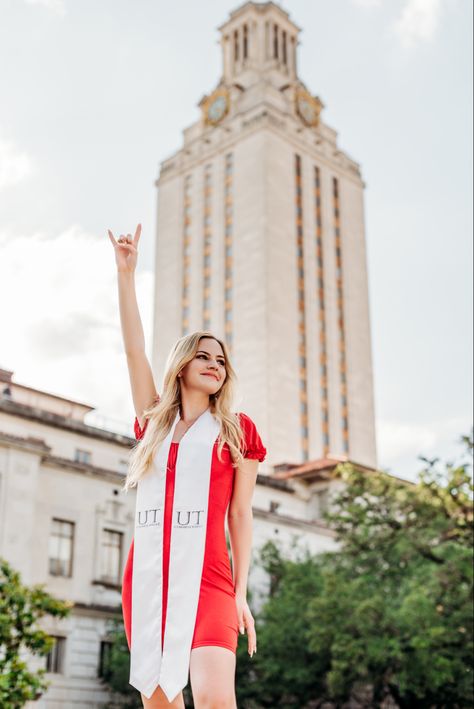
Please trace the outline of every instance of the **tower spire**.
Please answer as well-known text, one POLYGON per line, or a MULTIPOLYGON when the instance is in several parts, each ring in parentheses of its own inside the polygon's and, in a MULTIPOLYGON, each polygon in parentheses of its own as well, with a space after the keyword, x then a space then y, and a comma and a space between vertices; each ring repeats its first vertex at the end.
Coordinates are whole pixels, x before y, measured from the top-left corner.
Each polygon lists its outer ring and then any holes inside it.
POLYGON ((258 3, 254 2, 247 2, 231 13, 229 19, 219 27, 223 57, 223 83, 228 85, 236 82, 246 87, 263 73, 270 74, 277 84, 293 82, 297 77, 297 47, 300 28, 291 21, 287 12, 273 2, 258 3))

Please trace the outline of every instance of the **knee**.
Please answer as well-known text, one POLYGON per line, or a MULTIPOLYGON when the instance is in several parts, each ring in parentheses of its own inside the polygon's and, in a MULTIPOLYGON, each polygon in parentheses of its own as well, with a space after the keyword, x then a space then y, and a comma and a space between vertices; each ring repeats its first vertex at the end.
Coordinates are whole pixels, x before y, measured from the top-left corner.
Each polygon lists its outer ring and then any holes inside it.
POLYGON ((212 691, 199 691, 196 696, 193 695, 193 699, 196 709, 236 709, 236 701, 234 692, 218 692, 210 690, 212 691))

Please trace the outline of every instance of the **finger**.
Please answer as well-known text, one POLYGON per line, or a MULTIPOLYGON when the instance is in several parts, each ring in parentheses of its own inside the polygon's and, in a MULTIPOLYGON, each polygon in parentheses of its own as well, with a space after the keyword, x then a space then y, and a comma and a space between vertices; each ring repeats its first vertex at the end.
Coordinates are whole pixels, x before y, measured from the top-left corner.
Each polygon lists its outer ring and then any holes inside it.
POLYGON ((249 615, 246 615, 245 620, 246 629, 248 638, 248 649, 250 654, 253 649, 254 645, 256 641, 256 635, 254 621, 253 616, 249 615))
POLYGON ((141 232, 142 227, 140 223, 137 226, 133 239, 133 242, 135 246, 137 245, 140 238, 141 232))
POLYGON ((131 236, 130 234, 126 236, 122 234, 118 239, 117 241, 117 245, 120 246, 133 246, 132 242, 131 241, 131 236))
POLYGON ((109 238, 114 246, 118 244, 117 243, 113 234, 110 229, 108 232, 109 238))
POLYGON ((256 652, 257 647, 256 636, 256 634, 254 628, 250 628, 252 629, 248 629, 248 651, 251 657, 254 652, 256 652))

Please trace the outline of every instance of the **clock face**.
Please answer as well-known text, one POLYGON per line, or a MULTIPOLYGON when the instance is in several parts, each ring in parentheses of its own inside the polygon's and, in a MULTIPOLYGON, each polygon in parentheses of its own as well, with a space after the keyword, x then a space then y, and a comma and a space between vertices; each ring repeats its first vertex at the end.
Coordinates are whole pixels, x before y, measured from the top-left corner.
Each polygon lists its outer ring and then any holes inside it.
POLYGON ((215 125, 222 120, 227 113, 229 108, 229 97, 227 89, 223 88, 219 88, 208 100, 204 108, 205 119, 208 124, 215 125))
POLYGON ((304 123, 308 126, 316 126, 319 121, 320 104, 319 106, 318 101, 308 94, 304 93, 297 94, 296 104, 297 110, 304 123))
POLYGON ((227 109, 227 103, 226 99, 223 95, 219 95, 209 104, 207 115, 209 120, 213 122, 217 122, 221 120, 225 114, 227 109))
POLYGON ((317 115, 314 107, 307 99, 301 98, 298 105, 300 114, 307 124, 311 125, 316 121, 317 115))

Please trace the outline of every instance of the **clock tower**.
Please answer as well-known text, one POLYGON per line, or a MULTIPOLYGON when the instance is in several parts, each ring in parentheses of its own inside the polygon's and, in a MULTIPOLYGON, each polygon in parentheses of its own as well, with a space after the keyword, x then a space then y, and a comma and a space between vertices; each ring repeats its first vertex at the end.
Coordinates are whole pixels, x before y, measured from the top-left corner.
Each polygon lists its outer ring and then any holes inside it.
POLYGON ((162 377, 168 351, 178 337, 198 329, 209 329, 228 343, 240 381, 240 398, 235 407, 254 418, 268 450, 267 460, 261 464, 262 473, 283 462, 296 464, 338 455, 374 468, 376 464, 373 382, 363 200, 364 185, 359 164, 338 148, 336 131, 322 121, 323 102, 297 77, 298 28, 283 9, 273 2, 248 2, 235 10, 221 27, 222 75, 218 85, 200 100, 200 119, 183 131, 183 148, 161 163, 158 185, 158 214, 155 275, 153 369, 162 377))

